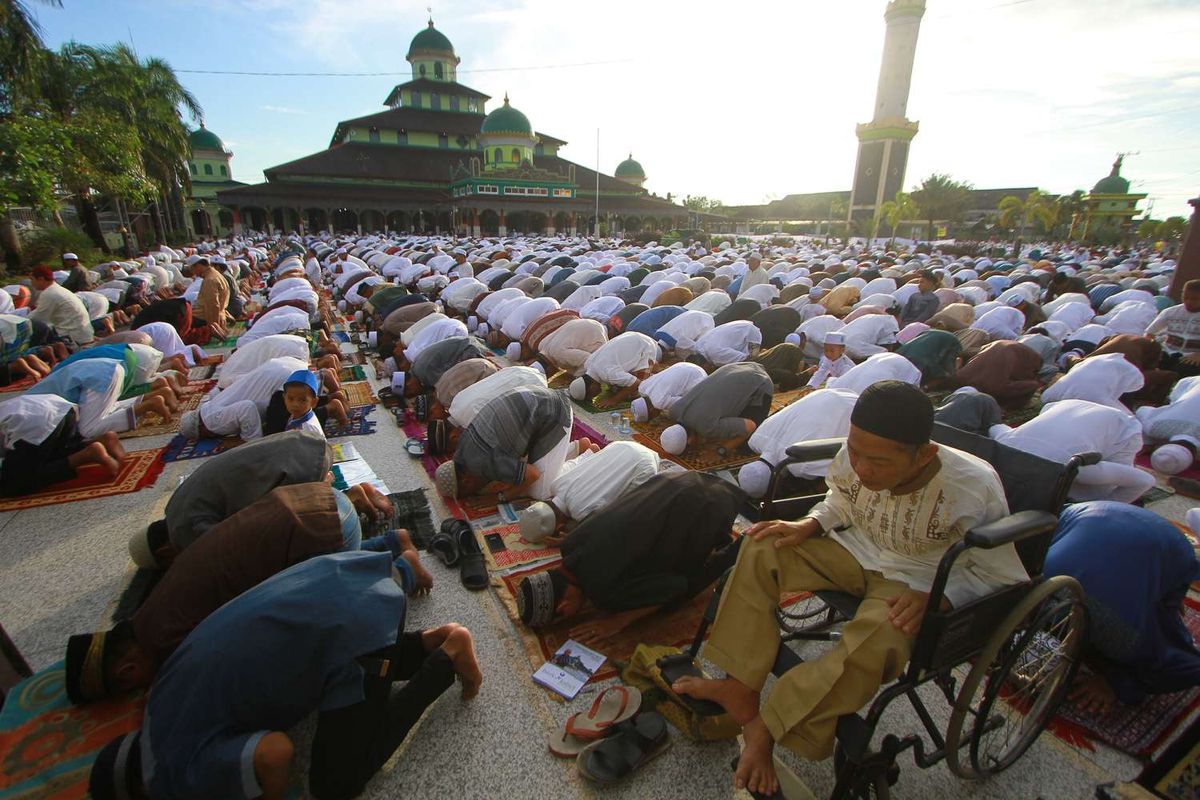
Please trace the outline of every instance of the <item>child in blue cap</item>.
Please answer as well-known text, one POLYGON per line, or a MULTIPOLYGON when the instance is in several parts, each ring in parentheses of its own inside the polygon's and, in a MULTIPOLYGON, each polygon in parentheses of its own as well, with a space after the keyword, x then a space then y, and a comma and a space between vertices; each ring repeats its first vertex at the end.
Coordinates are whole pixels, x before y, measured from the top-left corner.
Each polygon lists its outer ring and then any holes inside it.
POLYGON ((298 370, 289 376, 283 387, 284 404, 290 416, 285 426, 285 430, 307 429, 324 436, 323 427, 317 419, 315 412, 319 395, 319 384, 315 374, 307 370, 298 370))

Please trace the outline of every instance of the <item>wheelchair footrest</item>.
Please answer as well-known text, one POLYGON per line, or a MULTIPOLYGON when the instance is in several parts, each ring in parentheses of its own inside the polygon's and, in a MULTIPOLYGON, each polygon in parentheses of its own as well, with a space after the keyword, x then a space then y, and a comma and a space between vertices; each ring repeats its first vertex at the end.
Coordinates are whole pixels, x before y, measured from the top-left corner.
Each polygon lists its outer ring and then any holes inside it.
MULTIPOLYGON (((693 657, 684 653, 660 658, 656 663, 660 670, 664 681, 670 686, 677 680, 684 677, 692 677, 700 679, 709 679, 697 666, 693 657)), ((726 711, 717 703, 676 693, 675 697, 688 708, 695 713, 702 716, 717 716, 722 714, 726 711)))

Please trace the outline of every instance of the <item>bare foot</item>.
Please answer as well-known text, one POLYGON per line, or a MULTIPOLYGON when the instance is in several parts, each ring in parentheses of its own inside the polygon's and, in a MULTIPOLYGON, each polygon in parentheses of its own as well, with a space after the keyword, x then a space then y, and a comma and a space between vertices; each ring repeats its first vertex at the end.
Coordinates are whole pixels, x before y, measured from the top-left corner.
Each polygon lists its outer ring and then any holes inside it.
POLYGON ((120 465, 117 460, 111 457, 101 442, 94 442, 68 457, 68 464, 76 468, 85 464, 95 464, 101 467, 111 477, 115 477, 119 471, 120 465))
POLYGON ((127 453, 116 432, 109 431, 96 440, 102 444, 110 455, 119 461, 123 461, 127 457, 127 453))
MULTIPOLYGON (((388 497, 371 484, 362 484, 366 498, 369 501, 376 511, 389 516, 393 513, 393 507, 391 502, 388 497)), ((404 535, 408 536, 406 530, 404 535)))
POLYGON ((161 395, 155 394, 145 395, 135 406, 135 414, 140 422, 149 413, 154 413, 164 421, 170 420, 173 417, 167 403, 161 395))
POLYGON ((478 695, 483 678, 476 655, 472 637, 468 629, 461 626, 449 633, 441 647, 451 659, 454 669, 462 684, 462 699, 469 700, 478 695))
POLYGON ((464 626, 454 623, 448 623, 437 628, 422 631, 421 636, 423 649, 428 653, 440 647, 452 632, 464 626))
POLYGON ((433 587, 433 576, 423 565, 420 560, 419 555, 415 549, 407 549, 401 555, 411 566, 416 577, 417 583, 415 594, 420 595, 427 595, 433 587))
POLYGON ((734 777, 734 787, 769 796, 778 791, 778 782, 773 763, 773 752, 774 744, 769 731, 760 716, 756 716, 751 722, 743 727, 744 748, 739 758, 734 777))
POLYGON ((333 400, 328 403, 327 407, 330 415, 341 425, 347 425, 350 421, 345 407, 341 401, 337 400, 333 400))
POLYGON ((1071 690, 1069 697, 1070 702, 1082 711, 1100 714, 1108 712, 1117 703, 1117 697, 1113 688, 1102 676, 1095 674, 1086 674, 1077 678, 1075 685, 1071 690))
POLYGON ((727 711, 740 726, 745 726, 759 715, 760 694, 733 678, 715 679, 704 679, 692 677, 682 677, 672 685, 672 689, 679 694, 715 702, 727 711))

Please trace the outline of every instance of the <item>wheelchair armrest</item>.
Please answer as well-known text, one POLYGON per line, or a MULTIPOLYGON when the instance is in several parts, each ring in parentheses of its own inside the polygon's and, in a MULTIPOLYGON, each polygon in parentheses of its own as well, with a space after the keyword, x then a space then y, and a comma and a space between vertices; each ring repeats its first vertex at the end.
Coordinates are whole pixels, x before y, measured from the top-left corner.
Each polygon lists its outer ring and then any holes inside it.
POLYGON ((1030 537, 1047 533, 1054 530, 1057 525, 1057 518, 1052 513, 1031 510, 1016 513, 992 522, 974 527, 965 535, 964 539, 967 545, 984 549, 992 549, 1007 544, 1017 542, 1030 537))
POLYGON ((1087 452, 1085 453, 1077 454, 1072 457, 1071 461, 1073 461, 1077 467, 1088 466, 1098 464, 1102 459, 1102 455, 1097 452, 1087 452))
POLYGON ((845 442, 844 438, 829 438, 809 441, 792 445, 786 449, 786 454, 789 459, 795 462, 807 462, 831 459, 840 451, 845 442))

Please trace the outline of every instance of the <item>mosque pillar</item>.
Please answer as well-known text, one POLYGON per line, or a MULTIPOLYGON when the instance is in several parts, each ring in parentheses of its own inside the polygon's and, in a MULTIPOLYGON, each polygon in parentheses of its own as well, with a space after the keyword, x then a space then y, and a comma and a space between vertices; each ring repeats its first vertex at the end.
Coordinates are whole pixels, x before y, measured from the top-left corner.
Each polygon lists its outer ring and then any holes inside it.
POLYGON ((569 232, 570 236, 575 237, 577 234, 577 215, 575 211, 571 211, 569 219, 569 232))
POLYGON ((498 213, 499 219, 498 235, 503 237, 507 235, 506 220, 505 212, 503 208, 501 208, 498 213))
MULTIPOLYGON (((242 231, 242 226, 240 214, 238 207, 233 207, 231 210, 233 225, 233 235, 241 235, 242 231)), ((269 222, 268 224, 268 231, 269 229, 269 222)))
POLYGON ((1183 285, 1189 280, 1200 279, 1200 196, 1188 201, 1193 209, 1189 224, 1182 243, 1182 248, 1169 292, 1169 296, 1176 301, 1181 301, 1183 285))
POLYGON ((480 220, 480 215, 477 208, 471 208, 471 228, 473 237, 478 238, 481 236, 480 220))
POLYGON ((354 211, 356 218, 356 230, 358 235, 361 237, 362 233, 361 214, 363 209, 357 207, 354 211))

